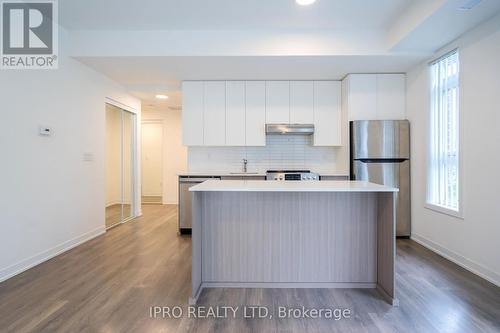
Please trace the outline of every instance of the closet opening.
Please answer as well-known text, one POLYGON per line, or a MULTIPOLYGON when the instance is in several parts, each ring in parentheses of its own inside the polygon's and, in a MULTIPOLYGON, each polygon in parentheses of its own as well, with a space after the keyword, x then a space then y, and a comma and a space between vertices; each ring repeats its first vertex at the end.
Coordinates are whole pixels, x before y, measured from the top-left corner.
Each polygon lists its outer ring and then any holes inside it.
POLYGON ((107 229, 114 227, 135 217, 134 197, 135 189, 135 175, 134 164, 136 148, 135 133, 136 115, 133 113, 108 103, 106 103, 106 205, 105 224, 107 229))

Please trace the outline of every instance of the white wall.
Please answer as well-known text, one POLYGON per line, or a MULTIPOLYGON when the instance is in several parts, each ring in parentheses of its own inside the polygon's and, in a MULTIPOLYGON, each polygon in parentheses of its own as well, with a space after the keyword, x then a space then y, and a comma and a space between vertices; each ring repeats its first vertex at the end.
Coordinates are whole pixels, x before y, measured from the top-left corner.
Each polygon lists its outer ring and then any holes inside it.
POLYGON ((455 218, 424 208, 425 196, 426 135, 428 107, 428 67, 426 62, 410 71, 407 77, 407 110, 412 129, 412 238, 420 242, 493 282, 500 286, 500 243, 497 239, 500 235, 500 147, 500 15, 475 29, 437 53, 436 57, 458 46, 460 54, 461 98, 460 104, 463 130, 462 145, 463 169, 464 219, 455 218))
POLYGON ((0 150, 2 154, 0 166, 0 280, 3 280, 76 244, 104 232, 105 181, 105 102, 107 97, 136 110, 140 121, 140 101, 126 94, 122 88, 107 78, 65 55, 67 36, 64 30, 60 28, 60 41, 59 70, 18 70, 0 71, 0 112, 2 128, 0 132, 0 150), (38 136, 38 125, 53 126, 53 137, 38 136), (93 161, 85 162, 82 155, 86 152, 93 153, 93 161))
POLYGON ((166 110, 164 111, 147 111, 143 112, 142 116, 144 120, 162 120, 164 128, 163 135, 163 195, 163 204, 178 204, 178 174, 187 171, 187 151, 186 147, 182 145, 181 112, 172 110, 166 110))
POLYGON ((270 169, 308 169, 323 174, 349 174, 347 147, 322 147, 312 146, 312 136, 268 135, 266 139, 266 146, 260 147, 188 147, 188 171, 199 172, 211 171, 216 172, 241 172, 243 166, 242 159, 248 159, 248 171, 262 173, 270 169))

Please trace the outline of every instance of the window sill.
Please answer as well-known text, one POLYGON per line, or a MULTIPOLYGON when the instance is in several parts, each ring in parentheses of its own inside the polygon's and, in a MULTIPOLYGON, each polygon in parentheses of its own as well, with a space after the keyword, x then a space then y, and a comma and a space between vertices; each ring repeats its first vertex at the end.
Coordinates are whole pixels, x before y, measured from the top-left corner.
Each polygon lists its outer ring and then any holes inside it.
POLYGON ((425 203, 424 206, 426 208, 433 211, 450 216, 463 220, 464 219, 463 212, 462 210, 457 211, 440 206, 428 203, 425 203))

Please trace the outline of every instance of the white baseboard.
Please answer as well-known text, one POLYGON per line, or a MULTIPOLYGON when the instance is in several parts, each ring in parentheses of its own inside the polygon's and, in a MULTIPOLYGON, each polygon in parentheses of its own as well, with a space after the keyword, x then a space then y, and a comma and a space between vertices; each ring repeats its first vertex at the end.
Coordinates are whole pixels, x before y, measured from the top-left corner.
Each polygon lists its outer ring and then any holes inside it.
POLYGON ((119 201, 115 201, 117 202, 113 202, 107 203, 105 207, 108 208, 108 207, 120 204, 122 203, 119 201))
POLYGON ((23 260, 17 263, 6 268, 0 269, 0 282, 4 281, 16 275, 52 258, 77 246, 102 234, 106 231, 104 226, 101 226, 80 236, 76 237, 50 249, 42 252, 36 255, 29 258, 23 260))
POLYGON ((356 288, 373 289, 377 287, 376 282, 202 282, 202 288, 325 288, 348 289, 356 288))
POLYGON ((492 283, 500 287, 500 274, 497 273, 481 265, 434 242, 420 235, 412 234, 411 239, 432 251, 449 260, 469 271, 492 283))

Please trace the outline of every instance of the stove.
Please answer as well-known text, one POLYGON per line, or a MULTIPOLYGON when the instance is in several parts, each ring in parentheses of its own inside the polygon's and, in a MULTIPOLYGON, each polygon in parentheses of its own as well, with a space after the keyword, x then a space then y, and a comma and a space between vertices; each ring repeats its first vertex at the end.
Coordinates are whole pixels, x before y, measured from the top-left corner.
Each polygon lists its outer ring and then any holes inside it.
POLYGON ((319 180, 319 174, 312 172, 309 170, 267 170, 266 173, 266 180, 292 181, 310 181, 319 180))

